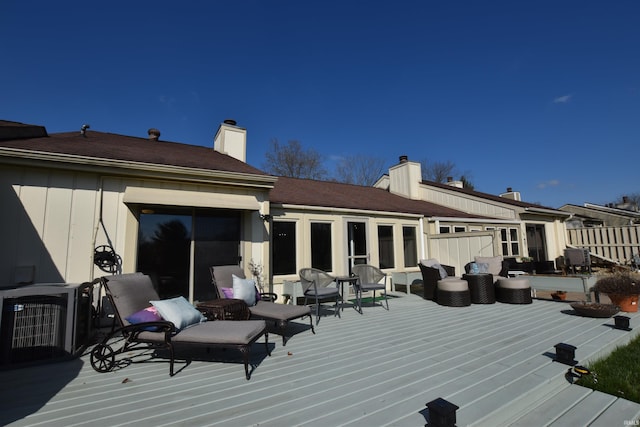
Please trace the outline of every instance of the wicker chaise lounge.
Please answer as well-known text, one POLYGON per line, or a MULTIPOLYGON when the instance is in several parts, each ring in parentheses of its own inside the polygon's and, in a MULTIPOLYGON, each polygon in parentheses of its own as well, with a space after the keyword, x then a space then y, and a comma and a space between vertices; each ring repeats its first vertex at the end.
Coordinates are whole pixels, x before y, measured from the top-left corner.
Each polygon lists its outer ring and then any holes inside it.
POLYGON ((220 320, 203 322, 197 316, 203 316, 183 298, 160 301, 149 276, 135 273, 104 277, 100 280, 115 312, 116 319, 120 326, 116 328, 92 349, 90 359, 92 367, 99 372, 108 372, 116 366, 116 356, 126 353, 135 348, 164 348, 169 351, 170 363, 170 376, 174 376, 174 345, 194 345, 208 347, 236 348, 242 353, 246 378, 250 379, 249 364, 251 345, 264 335, 266 352, 270 355, 265 321, 261 320, 237 322, 220 320), (171 311, 172 321, 164 320, 151 309, 151 301, 171 311), (111 346, 112 338, 124 337, 120 349, 114 350, 111 346), (182 324, 182 320, 190 316, 195 319, 191 325, 182 324), (159 320, 145 321, 155 316, 159 320))

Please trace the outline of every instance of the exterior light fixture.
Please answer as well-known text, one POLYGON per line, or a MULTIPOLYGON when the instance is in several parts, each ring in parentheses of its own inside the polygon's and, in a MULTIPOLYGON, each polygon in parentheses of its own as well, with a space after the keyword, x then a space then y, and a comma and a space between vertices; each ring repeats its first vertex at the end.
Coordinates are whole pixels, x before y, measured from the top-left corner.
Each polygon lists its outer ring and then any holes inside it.
POLYGON ((264 221, 267 222, 271 220, 272 218, 273 217, 269 214, 260 214, 260 218, 264 221))
POLYGON ((615 317, 614 315, 615 324, 615 328, 618 329, 630 331, 631 329, 629 325, 630 319, 629 317, 620 315, 616 315, 615 317))
POLYGON ((577 364, 577 362, 575 359, 575 353, 576 347, 569 344, 563 343, 559 343, 554 346, 556 351, 556 356, 555 361, 568 365, 573 366, 577 364))
POLYGON ((428 427, 455 427, 456 419, 456 412, 459 407, 452 403, 442 398, 438 398, 430 402, 426 403, 429 413, 429 420, 428 427))

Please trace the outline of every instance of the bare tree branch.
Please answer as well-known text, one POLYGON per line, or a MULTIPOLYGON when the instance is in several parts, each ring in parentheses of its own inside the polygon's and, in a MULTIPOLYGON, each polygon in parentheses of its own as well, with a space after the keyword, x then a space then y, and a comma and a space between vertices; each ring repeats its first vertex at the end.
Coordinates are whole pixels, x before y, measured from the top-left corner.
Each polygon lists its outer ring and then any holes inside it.
POLYGON ((327 173, 323 166, 323 158, 319 153, 312 149, 304 149, 299 141, 294 140, 290 141, 285 145, 280 145, 277 139, 273 139, 270 143, 270 151, 266 151, 263 167, 265 171, 273 175, 297 178, 314 179, 326 179, 327 173))
POLYGON ((345 183, 366 186, 371 186, 385 173, 385 165, 383 159, 365 155, 354 155, 343 159, 338 165, 336 169, 336 180, 345 183))

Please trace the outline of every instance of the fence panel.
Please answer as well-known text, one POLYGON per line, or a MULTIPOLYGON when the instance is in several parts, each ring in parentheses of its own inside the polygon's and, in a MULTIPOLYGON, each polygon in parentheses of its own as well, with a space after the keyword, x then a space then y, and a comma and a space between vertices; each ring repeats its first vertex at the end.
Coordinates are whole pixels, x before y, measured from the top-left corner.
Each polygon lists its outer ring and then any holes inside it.
POLYGON ((622 264, 629 264, 634 254, 640 253, 640 225, 632 226, 606 227, 590 227, 571 229, 567 229, 567 242, 572 246, 582 248, 587 248, 591 254, 618 262, 622 264))

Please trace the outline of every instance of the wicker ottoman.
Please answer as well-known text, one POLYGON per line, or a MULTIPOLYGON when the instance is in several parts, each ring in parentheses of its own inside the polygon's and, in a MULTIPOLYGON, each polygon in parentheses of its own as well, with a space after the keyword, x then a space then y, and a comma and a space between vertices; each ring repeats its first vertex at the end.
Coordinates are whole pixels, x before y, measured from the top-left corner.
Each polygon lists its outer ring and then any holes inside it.
POLYGON ((480 273, 476 274, 464 274, 462 278, 468 282, 472 303, 477 304, 492 304, 496 302, 493 275, 489 273, 480 273))
POLYGON ((449 277, 437 282, 436 297, 436 302, 441 305, 445 306, 462 307, 471 305, 471 299, 468 284, 465 280, 449 277))
POLYGON ((520 304, 532 304, 531 290, 529 282, 526 277, 518 276, 520 277, 508 278, 499 278, 497 282, 495 290, 496 292, 496 300, 503 303, 520 304))

